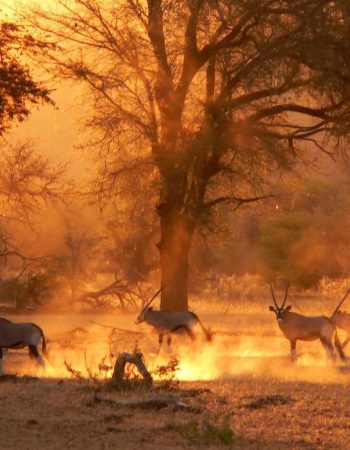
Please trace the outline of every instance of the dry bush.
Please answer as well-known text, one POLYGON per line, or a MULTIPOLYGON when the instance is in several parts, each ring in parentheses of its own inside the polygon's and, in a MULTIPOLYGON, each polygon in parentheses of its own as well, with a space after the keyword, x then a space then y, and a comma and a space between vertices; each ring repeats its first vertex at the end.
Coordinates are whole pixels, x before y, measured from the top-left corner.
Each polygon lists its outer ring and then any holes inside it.
POLYGON ((319 290, 322 296, 328 299, 336 300, 341 298, 345 293, 350 286, 350 278, 346 278, 332 279, 327 277, 323 277, 319 283, 319 290))
POLYGON ((238 300, 248 299, 250 300, 266 296, 266 284, 259 275, 247 274, 240 276, 233 274, 231 276, 223 277, 208 281, 206 285, 203 289, 203 297, 218 299, 222 301, 235 302, 238 300))

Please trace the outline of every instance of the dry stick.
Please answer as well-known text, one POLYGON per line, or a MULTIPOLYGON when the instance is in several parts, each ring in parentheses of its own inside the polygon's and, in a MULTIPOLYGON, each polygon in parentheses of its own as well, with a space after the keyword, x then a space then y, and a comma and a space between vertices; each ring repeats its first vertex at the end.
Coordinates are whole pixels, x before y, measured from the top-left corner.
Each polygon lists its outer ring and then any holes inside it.
POLYGON ((97 382, 97 378, 96 375, 93 374, 87 363, 87 352, 85 348, 84 353, 84 357, 85 367, 88 373, 90 380, 91 380, 96 383, 97 382))
POLYGON ((83 332, 81 333, 87 334, 90 332, 82 327, 78 327, 76 328, 71 330, 66 333, 70 334, 74 334, 78 332, 83 332))
POLYGON ((83 380, 83 377, 80 371, 73 369, 73 368, 65 359, 64 364, 68 372, 75 378, 80 379, 78 380, 83 380))
POLYGON ((17 381, 18 379, 17 373, 15 374, 1 374, 0 377, 0 382, 5 382, 10 380, 13 381, 17 381))
POLYGON ((147 409, 160 409, 171 405, 178 409, 184 410, 197 413, 202 411, 202 408, 192 406, 180 401, 173 397, 155 397, 147 399, 137 400, 125 400, 111 399, 99 396, 95 394, 94 401, 99 402, 105 402, 113 406, 136 408, 147 409))
POLYGON ((145 333, 143 332, 142 332, 130 330, 125 329, 112 326, 103 324, 99 322, 92 320, 90 322, 98 325, 102 327, 107 328, 118 331, 122 333, 138 335, 142 335, 145 333))
MULTIPOLYGON (((213 331, 211 332, 213 337, 217 336, 226 337, 224 336, 230 337, 234 337, 241 336, 243 332, 239 330, 235 331, 217 330, 218 331, 213 331)), ((276 332, 272 331, 266 331, 261 333, 260 332, 259 336, 265 336, 263 337, 272 336, 276 336, 276 332)), ((250 332, 248 331, 243 334, 246 336, 256 336, 256 332, 252 331, 250 332)))

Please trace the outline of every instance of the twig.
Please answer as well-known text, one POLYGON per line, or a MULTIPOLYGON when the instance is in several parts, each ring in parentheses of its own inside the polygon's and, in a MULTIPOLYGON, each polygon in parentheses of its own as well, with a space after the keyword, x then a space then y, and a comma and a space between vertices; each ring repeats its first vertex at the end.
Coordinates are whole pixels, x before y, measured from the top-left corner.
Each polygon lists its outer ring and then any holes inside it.
POLYGON ((71 365, 65 361, 64 360, 64 364, 68 372, 74 376, 72 377, 79 379, 79 380, 83 380, 83 377, 80 371, 73 369, 71 365))
POLYGON ((92 320, 90 322, 98 325, 102 327, 111 329, 122 333, 138 335, 143 335, 144 333, 142 332, 130 330, 125 329, 108 325, 103 324, 99 322, 92 320))
POLYGON ((190 405, 178 400, 173 397, 155 397, 146 399, 136 400, 127 400, 111 399, 99 396, 95 394, 93 400, 96 402, 105 402, 113 406, 136 408, 145 409, 161 409, 169 406, 173 406, 177 409, 185 410, 190 412, 194 412, 196 413, 201 412, 201 408, 190 405))
POLYGON ((97 378, 96 375, 93 374, 87 363, 87 352, 85 348, 84 353, 84 357, 85 367, 88 373, 90 380, 91 380, 96 383, 97 382, 97 378))

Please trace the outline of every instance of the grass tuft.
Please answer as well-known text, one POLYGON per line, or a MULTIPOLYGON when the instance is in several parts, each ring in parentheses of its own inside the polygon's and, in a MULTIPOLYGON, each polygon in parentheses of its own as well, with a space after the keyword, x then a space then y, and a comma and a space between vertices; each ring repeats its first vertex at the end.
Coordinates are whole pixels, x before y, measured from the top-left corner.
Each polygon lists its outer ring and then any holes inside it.
POLYGON ((289 404, 294 402, 294 398, 293 400, 290 396, 284 396, 280 395, 276 394, 278 395, 269 395, 258 397, 247 404, 245 406, 249 409, 256 409, 265 408, 269 406, 275 406, 289 404))

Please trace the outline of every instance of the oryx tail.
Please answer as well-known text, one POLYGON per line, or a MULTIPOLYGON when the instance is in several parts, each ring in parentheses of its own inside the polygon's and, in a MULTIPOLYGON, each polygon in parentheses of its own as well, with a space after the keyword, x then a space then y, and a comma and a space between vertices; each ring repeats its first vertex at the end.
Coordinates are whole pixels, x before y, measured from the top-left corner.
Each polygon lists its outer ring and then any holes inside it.
POLYGON ((41 329, 42 343, 42 352, 47 358, 48 354, 46 346, 46 340, 43 332, 41 329))
POLYGON ((42 341, 42 352, 45 357, 48 357, 48 354, 46 346, 46 341, 44 333, 42 329, 42 328, 37 325, 33 323, 31 324, 36 327, 39 331, 41 335, 42 341))
POLYGON ((199 318, 195 313, 189 311, 189 312, 198 322, 208 342, 212 340, 212 332, 204 326, 200 319, 199 318))
POLYGON ((335 328, 334 340, 334 344, 337 351, 342 361, 345 361, 346 359, 345 352, 344 354, 343 348, 340 341, 337 333, 337 329, 335 328))

